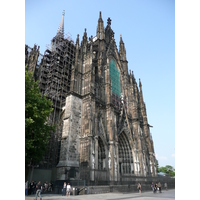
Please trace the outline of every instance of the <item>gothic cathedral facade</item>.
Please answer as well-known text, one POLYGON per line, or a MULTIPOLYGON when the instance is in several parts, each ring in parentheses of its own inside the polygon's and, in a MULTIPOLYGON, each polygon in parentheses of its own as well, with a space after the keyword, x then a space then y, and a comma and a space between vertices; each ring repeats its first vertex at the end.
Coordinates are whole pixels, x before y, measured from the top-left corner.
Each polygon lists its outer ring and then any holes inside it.
MULTIPOLYGON (((151 135, 147 117, 146 107, 143 99, 142 84, 140 80, 138 85, 133 73, 128 71, 128 62, 126 56, 126 50, 121 34, 118 51, 114 37, 114 32, 111 27, 111 20, 109 17, 105 29, 104 24, 100 11, 96 32, 96 36, 88 39, 86 29, 83 35, 81 43, 79 43, 79 35, 77 35, 76 43, 71 45, 71 63, 70 68, 59 72, 66 77, 58 83, 56 91, 62 91, 62 95, 59 96, 60 100, 59 106, 53 108, 60 110, 60 114, 54 114, 60 122, 60 140, 58 156, 58 160, 56 164, 57 172, 57 180, 65 180, 70 178, 94 181, 120 181, 124 177, 147 176, 157 176, 157 166, 153 142, 151 135)), ((67 40, 63 39, 64 27, 64 18, 62 18, 58 33, 51 41, 51 50, 46 51, 46 53, 36 75, 38 77, 41 90, 44 94, 52 87, 48 84, 53 83, 53 79, 44 80, 43 77, 45 62, 45 56, 47 61, 48 56, 65 66, 70 55, 66 47, 67 40), (62 57, 55 53, 59 51, 64 52, 62 57), (63 55, 63 61, 61 60, 63 55)), ((48 68, 50 70, 51 63, 49 60, 48 68)))

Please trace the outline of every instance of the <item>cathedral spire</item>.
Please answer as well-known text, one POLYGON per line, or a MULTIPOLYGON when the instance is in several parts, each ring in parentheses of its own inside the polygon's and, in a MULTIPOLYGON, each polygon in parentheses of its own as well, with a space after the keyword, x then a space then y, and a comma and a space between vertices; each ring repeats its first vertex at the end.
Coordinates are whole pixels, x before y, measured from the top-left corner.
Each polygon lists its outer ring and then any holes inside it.
POLYGON ((57 36, 60 36, 64 38, 64 20, 65 10, 63 10, 62 17, 59 27, 57 32, 57 36))
POLYGON ((124 43, 122 39, 122 35, 120 35, 120 39, 119 48, 120 59, 124 61, 126 61, 126 52, 124 43))
POLYGON ((129 75, 130 78, 130 82, 132 86, 133 83, 133 78, 132 80, 131 69, 130 71, 130 77, 129 75))
POLYGON ((139 79, 139 84, 140 90, 142 93, 142 86, 140 78, 139 79))
POLYGON ((77 34, 76 45, 77 46, 78 45, 79 47, 79 34, 77 34))
POLYGON ((84 33, 83 37, 83 41, 87 42, 87 31, 86 27, 84 33))
POLYGON ((143 98, 142 85, 140 78, 139 81, 140 93, 139 91, 140 95, 141 101, 143 104, 143 98))
POLYGON ((98 22, 96 34, 98 39, 105 39, 105 32, 103 22, 101 15, 101 10, 100 12, 98 22))

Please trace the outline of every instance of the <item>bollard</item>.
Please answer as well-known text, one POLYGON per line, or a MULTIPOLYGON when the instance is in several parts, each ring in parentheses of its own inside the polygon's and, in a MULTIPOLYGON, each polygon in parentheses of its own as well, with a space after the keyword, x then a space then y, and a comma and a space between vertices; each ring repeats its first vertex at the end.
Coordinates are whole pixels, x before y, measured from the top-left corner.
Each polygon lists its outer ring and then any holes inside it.
POLYGON ((85 188, 85 189, 84 192, 85 190, 84 194, 87 194, 87 188, 85 188))
POLYGON ((75 188, 73 186, 73 192, 72 190, 74 196, 75 194, 75 188))

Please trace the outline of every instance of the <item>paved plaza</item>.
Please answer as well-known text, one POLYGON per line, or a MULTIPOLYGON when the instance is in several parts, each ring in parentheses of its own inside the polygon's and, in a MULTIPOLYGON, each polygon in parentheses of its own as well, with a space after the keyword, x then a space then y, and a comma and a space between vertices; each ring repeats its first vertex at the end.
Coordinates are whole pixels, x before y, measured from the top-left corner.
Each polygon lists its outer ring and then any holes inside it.
MULTIPOLYGON (((66 199, 73 200, 170 200, 175 199, 175 189, 171 190, 169 190, 167 191, 163 190, 162 193, 158 193, 154 194, 153 192, 142 192, 141 194, 137 193, 112 193, 94 194, 85 195, 69 196, 64 196, 56 194, 42 194, 42 200, 68 200, 66 199)), ((35 195, 25 196, 25 200, 31 200, 35 199, 35 195)), ((37 198, 38 200, 40 199, 38 198, 37 198)))

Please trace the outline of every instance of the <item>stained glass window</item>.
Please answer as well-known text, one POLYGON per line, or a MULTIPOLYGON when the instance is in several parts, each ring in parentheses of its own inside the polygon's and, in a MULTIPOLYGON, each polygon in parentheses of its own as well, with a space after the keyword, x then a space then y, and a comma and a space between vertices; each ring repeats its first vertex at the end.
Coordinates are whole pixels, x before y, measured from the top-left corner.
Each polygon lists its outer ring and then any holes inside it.
POLYGON ((113 105, 116 109, 120 110, 120 99, 121 91, 120 80, 120 76, 118 68, 117 68, 115 63, 113 59, 111 59, 109 63, 109 75, 112 82, 112 101, 113 105))
POLYGON ((109 75, 111 79, 112 83, 112 93, 118 96, 122 95, 121 94, 120 79, 119 71, 113 59, 111 59, 109 63, 109 75))

